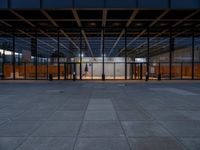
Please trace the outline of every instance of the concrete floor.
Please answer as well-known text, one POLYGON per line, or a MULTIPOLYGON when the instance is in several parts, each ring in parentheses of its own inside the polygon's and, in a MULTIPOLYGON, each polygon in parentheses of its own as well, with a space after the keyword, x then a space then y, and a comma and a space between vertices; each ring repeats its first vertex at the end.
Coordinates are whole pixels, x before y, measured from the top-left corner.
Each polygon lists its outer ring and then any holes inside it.
POLYGON ((169 82, 127 82, 124 84, 120 82, 95 82, 47 81, 0 81, 0 150, 200 150, 200 82, 169 82))

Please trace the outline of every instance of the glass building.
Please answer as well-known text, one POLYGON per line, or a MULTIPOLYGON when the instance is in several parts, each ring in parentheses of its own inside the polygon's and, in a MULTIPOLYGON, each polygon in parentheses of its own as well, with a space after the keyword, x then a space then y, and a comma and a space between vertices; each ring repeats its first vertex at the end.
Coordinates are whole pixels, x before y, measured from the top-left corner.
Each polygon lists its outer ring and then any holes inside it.
POLYGON ((183 79, 196 80, 200 79, 200 0, 94 0, 0 0, 0 73, 1 79, 8 80, 48 80, 50 75, 55 79, 60 80, 70 80, 75 77, 79 80, 113 80, 117 79, 126 80, 145 80, 143 79, 155 80, 159 79, 166 80, 181 80, 183 79))

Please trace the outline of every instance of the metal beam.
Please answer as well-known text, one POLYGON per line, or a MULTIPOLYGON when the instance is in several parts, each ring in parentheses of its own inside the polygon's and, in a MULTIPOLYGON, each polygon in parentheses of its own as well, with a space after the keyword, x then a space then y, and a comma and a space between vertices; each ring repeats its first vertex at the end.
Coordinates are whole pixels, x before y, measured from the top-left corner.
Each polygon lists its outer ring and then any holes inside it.
MULTIPOLYGON (((37 30, 39 31, 44 35, 48 37, 53 41, 56 43, 57 43, 57 40, 56 39, 52 37, 48 34, 42 30, 40 29, 41 30, 37 30)), ((61 46, 70 52, 73 53, 69 48, 64 45, 65 44, 60 43, 61 46)))
POLYGON ((12 27, 12 25, 8 24, 8 23, 2 20, 0 20, 1 23, 9 27, 12 27))
POLYGON ((20 19, 28 24, 32 27, 35 27, 35 25, 25 18, 13 10, 10 10, 10 12, 11 12, 20 19))
MULTIPOLYGON (((107 16, 107 9, 103 9, 102 22, 102 27, 104 28, 106 26, 107 16)), ((104 32, 102 28, 101 33, 101 37, 100 50, 100 55, 102 55, 103 47, 103 39, 104 33, 102 32, 104 32)))
MULTIPOLYGON (((16 40, 19 40, 23 42, 26 42, 26 43, 30 44, 27 40, 24 40, 24 39, 20 38, 16 40)), ((3 31, 0 31, 0 33, 3 33, 3 34, 8 34, 8 35, 11 35, 11 33, 3 32, 3 31)), ((31 37, 31 38, 34 38, 35 37, 28 34, 28 36, 27 33, 24 32, 27 36, 31 37)), ((24 48, 24 46, 18 43, 17 43, 21 48, 24 48)), ((47 49, 41 46, 38 46, 38 48, 40 47, 41 49, 47 49)), ((2 39, 2 40, 9 41, 9 40, 6 39, 2 39)), ((47 44, 46 42, 43 42, 43 44, 47 44)), ((20 30, 17 30, 17 31, 20 31, 20 30)), ((50 45, 47 45, 47 46, 50 46, 50 45)), ((23 32, 23 31, 22 31, 23 32)), ((41 42, 41 41, 40 41, 41 42)), ((25 46, 26 47, 26 46, 25 46)))
MULTIPOLYGON (((165 10, 161 15, 148 26, 149 28, 156 24, 159 20, 165 16, 170 10, 165 10)), ((129 46, 140 37, 148 30, 146 29, 144 29, 141 33, 132 40, 127 44, 127 48, 129 46)), ((125 48, 123 48, 119 53, 119 54, 125 50, 125 48)))
POLYGON ((105 27, 106 26, 107 16, 107 9, 103 9, 102 22, 102 27, 105 27))
MULTIPOLYGON (((25 22, 33 27, 34 27, 36 26, 22 16, 13 10, 10 10, 12 13, 22 20, 25 21, 25 22)), ((18 29, 16 30, 32 38, 33 38, 35 37, 21 30, 18 29)), ((45 45, 48 45, 49 47, 53 47, 51 46, 47 43, 45 42, 45 45)), ((43 41, 39 40, 40 42, 44 43, 43 41)), ((12 26, 12 25, 11 24, 11 26, 12 26)))
POLYGON ((200 12, 200 10, 196 10, 196 11, 187 16, 176 23, 171 27, 175 27, 183 22, 187 20, 193 16, 200 12))
MULTIPOLYGON (((161 32, 155 36, 150 39, 150 41, 154 40, 155 38, 161 35, 167 31, 168 30, 165 30, 161 32)), ((132 53, 130 52, 134 51, 138 49, 145 44, 146 44, 146 41, 141 44, 137 46, 137 47, 127 53, 132 53)), ((152 47, 152 46, 151 45, 151 47, 152 47)))
MULTIPOLYGON (((180 20, 171 27, 176 27, 177 26, 183 22, 190 18, 196 14, 200 12, 200 10, 196 10, 196 11, 192 13, 184 18, 180 20)), ((170 10, 166 10, 163 14, 158 17, 154 22, 157 22, 159 19, 160 17, 160 19, 166 15, 169 11, 170 10)), ((187 30, 186 30, 182 32, 177 34, 176 36, 177 36, 183 33, 189 31, 187 30)), ((161 33, 163 34, 167 32, 167 31, 168 30, 163 30, 166 31, 161 33)), ((152 26, 156 23, 152 23, 149 25, 153 25, 152 26)), ((157 37, 157 35, 155 36, 152 38, 157 37)), ((200 25, 195 26, 197 27, 200 26, 200 25)), ((159 42, 160 43, 155 43, 157 44, 161 43, 159 42)), ((123 48, 122 51, 124 50, 123 48)), ((136 40, 132 39, 135 40, 133 42, 136 40)), ((129 44, 128 45, 129 47, 129 44)))
POLYGON ((170 10, 165 10, 160 16, 149 25, 149 27, 152 27, 154 25, 166 15, 170 10))
MULTIPOLYGON (((81 32, 86 43, 90 52, 92 57, 94 56, 93 52, 89 43, 88 39, 84 30, 82 28, 81 31, 81 32)), ((77 11, 73 9, 72 12, 75 19, 77 23, 80 28, 82 27, 82 25, 79 17, 77 11)))
POLYGON ((60 27, 58 25, 53 19, 45 10, 41 10, 42 14, 56 27, 60 27))
MULTIPOLYGON (((57 22, 57 21, 64 22, 71 22, 76 20, 74 19, 52 19, 57 22)), ((34 22, 42 22, 49 21, 49 20, 45 18, 46 19, 28 19, 29 21, 34 22)), ((108 18, 105 20, 113 22, 123 21, 127 21, 127 19, 116 19, 108 18)), ((138 18, 133 20, 136 21, 149 22, 149 21, 153 22, 155 19, 144 19, 138 18)), ((181 20, 179 19, 160 19, 160 21, 165 22, 171 22, 169 21, 177 22, 181 20)), ((17 21, 21 21, 23 20, 15 19, 4 18, 1 20, 6 21, 12 22, 17 21)), ((80 21, 102 21, 102 17, 101 19, 80 19, 80 21)), ((199 22, 200 20, 200 19, 188 19, 188 21, 195 22, 199 22)))
MULTIPOLYGON (((123 29, 116 41, 112 47, 110 51, 108 56, 110 56, 114 50, 114 49, 117 45, 122 37, 125 33, 125 29, 123 29)), ((129 27, 132 22, 136 16, 138 14, 139 10, 134 10, 132 14, 127 22, 125 26, 126 28, 129 27)))
MULTIPOLYGON (((18 29, 15 30, 18 31, 23 34, 31 38, 34 38, 34 36, 32 36, 32 35, 27 33, 22 30, 18 29)), ((48 44, 48 43, 38 39, 38 41, 48 46, 49 47, 54 48, 54 47, 48 44)), ((5 25, 9 26, 7 27, 11 27, 13 26, 3 21, 5 25)), ((11 33, 7 33, 5 34, 10 34, 13 35, 11 33)), ((1 30, 1 32, 2 32, 2 31, 1 30)), ((22 39, 21 38, 21 40, 22 40, 22 39)))
MULTIPOLYGON (((163 40, 154 44, 155 45, 151 45, 150 48, 157 46, 159 44, 161 44, 169 40, 170 39, 166 39, 164 40, 163 40)), ((181 32, 171 36, 173 37, 171 38, 174 38, 186 32, 191 31, 188 29, 186 30, 185 30, 181 32)), ((134 51, 135 51, 141 47, 141 45, 139 46, 133 50, 128 53, 129 54, 134 51)), ((164 32, 164 31, 160 33, 154 37, 152 38, 158 37, 158 35, 162 35, 160 34, 164 32)), ((162 47, 164 48, 168 46, 168 45, 164 46, 162 47)), ((152 40, 151 38, 150 41, 152 40)), ((142 50, 141 53, 143 52, 142 50)), ((145 43, 146 43, 146 42, 145 41, 145 43)))
MULTIPOLYGON (((56 22, 45 10, 41 10, 41 11, 46 18, 56 27, 60 27, 59 26, 56 22)), ((79 50, 80 49, 76 44, 64 31, 64 30, 61 29, 60 31, 72 44, 79 50)))

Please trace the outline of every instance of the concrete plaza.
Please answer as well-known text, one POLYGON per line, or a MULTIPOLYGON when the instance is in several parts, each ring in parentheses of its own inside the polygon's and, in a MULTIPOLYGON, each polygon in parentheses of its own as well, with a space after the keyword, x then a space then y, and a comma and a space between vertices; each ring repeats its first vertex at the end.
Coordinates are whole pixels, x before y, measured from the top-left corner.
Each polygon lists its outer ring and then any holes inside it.
POLYGON ((175 81, 152 81, 148 82, 142 81, 138 82, 112 81, 108 82, 94 81, 77 81, 75 82, 69 81, 0 81, 0 150, 200 150, 200 81, 179 82, 175 81))

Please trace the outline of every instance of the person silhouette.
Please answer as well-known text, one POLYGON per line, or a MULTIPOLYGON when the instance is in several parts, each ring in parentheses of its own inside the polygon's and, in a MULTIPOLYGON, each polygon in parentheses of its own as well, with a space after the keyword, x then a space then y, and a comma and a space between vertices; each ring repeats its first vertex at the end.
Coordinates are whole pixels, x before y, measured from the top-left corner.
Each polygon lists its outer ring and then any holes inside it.
POLYGON ((86 71, 81 75, 87 77, 88 69, 88 64, 86 63, 84 71, 86 71))

